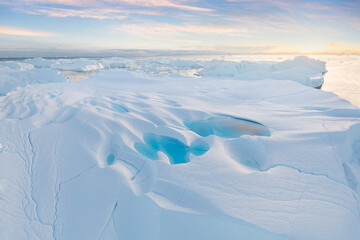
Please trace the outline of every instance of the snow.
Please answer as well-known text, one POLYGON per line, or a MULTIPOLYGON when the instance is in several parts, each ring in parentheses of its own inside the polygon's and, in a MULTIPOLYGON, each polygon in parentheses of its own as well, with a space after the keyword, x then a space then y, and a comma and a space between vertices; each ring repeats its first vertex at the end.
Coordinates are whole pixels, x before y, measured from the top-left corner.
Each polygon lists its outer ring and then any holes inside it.
POLYGON ((0 73, 1 71, 0 80, 0 95, 5 95, 9 92, 13 91, 18 87, 22 87, 26 86, 30 84, 38 84, 52 82, 65 82, 66 78, 61 75, 56 71, 51 69, 35 69, 33 65, 25 63, 11 62, 5 62, 0 62, 0 73))
POLYGON ((0 109, 0 239, 230 239, 358 240, 360 236, 360 110, 332 93, 315 89, 313 84, 324 71, 324 63, 303 57, 280 63, 271 62, 235 63, 224 61, 175 60, 171 59, 145 60, 103 59, 94 60, 72 59, 34 59, 21 62, 1 62, 0 84, 8 88, 1 88, 0 109), (80 82, 70 82, 56 71, 61 70, 72 71, 95 71, 94 75, 80 82), (235 70, 238 65, 249 67, 245 72, 235 70), (203 75, 197 78, 188 72, 203 75))
POLYGON ((285 80, 292 80, 311 87, 319 87, 322 85, 323 81, 322 75, 326 72, 325 62, 308 58, 304 56, 298 56, 291 60, 287 60, 282 62, 259 62, 261 63, 245 61, 235 62, 222 60, 210 61, 208 65, 203 70, 199 72, 199 75, 206 76, 217 76, 234 77, 242 79, 260 79, 265 78, 285 80))
POLYGON ((286 60, 281 62, 269 61, 263 61, 259 62, 243 60, 239 62, 232 61, 218 60, 205 61, 203 60, 190 60, 159 58, 160 59, 138 60, 126 59, 117 57, 101 59, 86 59, 82 58, 70 59, 47 59, 39 58, 27 59, 21 62, 14 62, 8 61, 0 62, 0 70, 2 74, 0 78, 0 95, 4 95, 20 86, 24 86, 35 83, 66 81, 68 79, 75 81, 80 81, 88 78, 94 75, 96 71, 112 69, 126 69, 130 71, 144 72, 148 74, 159 74, 174 75, 223 78, 223 77, 234 78, 238 80, 257 80, 267 78, 281 80, 290 80, 295 81, 307 86, 318 88, 322 85, 324 80, 323 76, 327 71, 324 62, 312 59, 305 56, 298 56, 291 60, 286 60))

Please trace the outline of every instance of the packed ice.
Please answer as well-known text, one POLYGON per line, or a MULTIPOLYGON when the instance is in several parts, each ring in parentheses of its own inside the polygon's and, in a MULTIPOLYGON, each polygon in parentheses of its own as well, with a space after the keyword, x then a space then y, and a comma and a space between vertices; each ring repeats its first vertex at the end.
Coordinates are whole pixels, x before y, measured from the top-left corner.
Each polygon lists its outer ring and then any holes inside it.
POLYGON ((79 78, 82 80, 93 75, 93 71, 98 71, 112 69, 126 69, 130 71, 144 72, 148 74, 159 74, 206 77, 227 78, 233 78, 239 80, 257 80, 266 78, 282 80, 290 80, 298 82, 304 85, 313 87, 320 88, 324 80, 323 76, 326 72, 325 62, 313 59, 303 56, 299 56, 291 60, 287 60, 282 62, 266 61, 259 62, 249 61, 243 61, 237 62, 233 61, 217 60, 208 61, 192 60, 162 58, 145 60, 136 60, 120 58, 116 57, 103 59, 86 59, 82 58, 70 59, 49 59, 37 58, 27 59, 21 62, 7 61, 0 62, 0 94, 4 95, 8 92, 14 90, 18 85, 22 87, 34 83, 59 82, 74 78, 80 74, 86 78, 79 78))

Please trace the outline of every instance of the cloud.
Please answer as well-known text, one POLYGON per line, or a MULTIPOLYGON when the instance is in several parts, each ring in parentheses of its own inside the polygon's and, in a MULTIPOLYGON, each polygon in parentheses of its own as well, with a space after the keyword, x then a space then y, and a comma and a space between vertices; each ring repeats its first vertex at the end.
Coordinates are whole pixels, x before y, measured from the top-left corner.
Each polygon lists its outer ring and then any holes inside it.
POLYGON ((112 11, 107 9, 95 9, 77 10, 71 9, 51 8, 42 8, 44 9, 39 9, 35 11, 28 11, 27 13, 33 14, 36 15, 47 15, 53 17, 78 17, 85 18, 106 19, 123 19, 127 16, 121 15, 116 11, 112 11))
MULTIPOLYGON (((92 42, 104 46, 125 46, 158 47, 163 48, 168 47, 191 46, 195 48, 202 45, 244 46, 244 41, 250 41, 250 44, 284 45, 280 47, 271 48, 272 51, 281 52, 308 51, 313 49, 318 50, 326 49, 326 44, 346 39, 351 42, 359 42, 356 38, 360 30, 359 2, 347 0, 340 1, 322 0, 290 0, 286 1, 278 0, 226 0, 222 1, 206 0, 48 0, 0 0, 0 8, 3 7, 5 11, 14 11, 28 14, 49 16, 55 18, 83 18, 103 20, 108 19, 120 21, 90 21, 98 23, 91 26, 98 31, 88 32, 86 28, 74 29, 75 26, 66 26, 65 22, 52 19, 48 23, 57 22, 54 27, 66 28, 85 33, 74 36, 70 35, 63 39, 69 41, 92 42), (115 22, 119 25, 114 26, 115 22)), ((21 29, 10 31, 1 29, 0 34, 8 34, 28 36, 43 36, 50 33, 43 33, 21 29)), ((78 19, 71 19, 75 24, 88 24, 78 19)), ((40 17, 27 19, 45 19, 40 17)))
POLYGON ((207 8, 197 7, 189 5, 178 3, 174 3, 173 1, 167 0, 141 0, 110 0, 110 2, 122 2, 130 4, 139 6, 158 7, 168 7, 175 8, 183 10, 197 11, 204 12, 210 12, 214 10, 207 8))
POLYGON ((51 33, 45 32, 35 31, 26 29, 10 27, 6 26, 0 26, 0 34, 5 35, 15 35, 20 36, 39 37, 51 37, 58 36, 58 34, 51 33))
POLYGON ((228 26, 206 25, 185 24, 179 25, 164 23, 158 23, 150 21, 151 22, 139 23, 130 23, 111 27, 114 38, 126 39, 128 43, 126 46, 132 46, 136 48, 171 49, 191 49, 196 50, 200 46, 212 46, 221 43, 227 43, 246 37, 248 37, 255 33, 248 30, 248 29, 236 26, 232 27, 228 26))
POLYGON ((263 3, 278 5, 284 6, 288 6, 297 1, 295 0, 289 0, 285 1, 279 0, 225 0, 228 2, 235 2, 252 3, 258 3, 265 4, 263 3))
POLYGON ((157 11, 145 11, 138 10, 130 11, 118 9, 111 9, 107 8, 101 9, 84 9, 82 10, 74 9, 56 8, 50 7, 42 7, 37 9, 31 10, 23 10, 19 9, 19 11, 24 12, 28 14, 39 15, 47 15, 53 17, 72 17, 91 18, 103 20, 104 19, 118 19, 120 20, 126 18, 128 14, 154 15, 161 15, 161 12, 157 11))
MULTIPOLYGON (((183 10, 203 12, 209 12, 213 11, 212 9, 200 7, 184 4, 185 0, 175 2, 171 0, 102 0, 98 1, 94 0, 13 0, 12 3, 14 5, 24 5, 24 4, 33 6, 37 4, 40 5, 49 5, 54 4, 80 7, 85 8, 92 8, 105 7, 112 6, 121 7, 125 5, 131 6, 135 6, 145 8, 151 8, 166 7, 178 9, 183 10)), ((0 4, 10 4, 6 1, 0 0, 0 4)))
POLYGON ((198 34, 203 35, 215 35, 238 36, 248 36, 255 33, 243 27, 230 27, 222 26, 200 25, 190 25, 192 24, 184 25, 173 25, 165 23, 146 23, 144 24, 124 24, 120 26, 115 27, 115 30, 128 33, 128 34, 135 35, 151 36, 158 35, 176 35, 184 33, 198 34))
POLYGON ((0 0, 0 5, 6 5, 12 7, 12 9, 16 11, 34 15, 46 15, 52 17, 72 17, 91 18, 103 20, 104 19, 116 19, 120 20, 132 15, 163 15, 167 14, 166 9, 167 8, 196 12, 210 12, 214 10, 185 4, 188 0, 175 1, 169 0, 103 0, 99 1, 93 0, 18 0, 8 1, 0 0))

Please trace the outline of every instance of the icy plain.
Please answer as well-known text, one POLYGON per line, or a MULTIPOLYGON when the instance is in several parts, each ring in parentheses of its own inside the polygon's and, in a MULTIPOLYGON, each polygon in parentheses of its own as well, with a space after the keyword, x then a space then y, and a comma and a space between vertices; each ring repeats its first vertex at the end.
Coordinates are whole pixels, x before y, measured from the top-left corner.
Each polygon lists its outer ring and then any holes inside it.
POLYGON ((184 240, 257 239, 332 240, 360 240, 360 109, 332 93, 314 89, 322 84, 326 63, 305 57, 298 57, 293 60, 278 62, 262 62, 200 61, 165 59, 139 61, 119 58, 101 59, 31 59, 15 62, 0 62, 0 147, 0 239, 71 239, 184 240), (85 72, 90 78, 79 82, 69 81, 60 71, 85 72))

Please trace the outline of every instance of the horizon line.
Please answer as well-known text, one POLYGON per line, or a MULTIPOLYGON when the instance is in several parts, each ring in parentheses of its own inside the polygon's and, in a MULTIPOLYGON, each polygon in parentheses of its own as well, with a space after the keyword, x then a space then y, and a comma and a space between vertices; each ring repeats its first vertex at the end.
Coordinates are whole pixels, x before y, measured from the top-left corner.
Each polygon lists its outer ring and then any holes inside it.
POLYGON ((41 58, 96 58, 103 57, 101 58, 116 57, 174 57, 204 55, 204 56, 211 55, 281 55, 353 55, 360 55, 360 52, 356 51, 352 52, 325 52, 327 51, 319 52, 302 52, 298 51, 290 52, 234 52, 223 51, 199 50, 174 50, 152 49, 116 49, 102 50, 95 52, 87 52, 82 49, 66 50, 26 50, 16 51, 0 49, 0 60, 12 59, 41 58))

